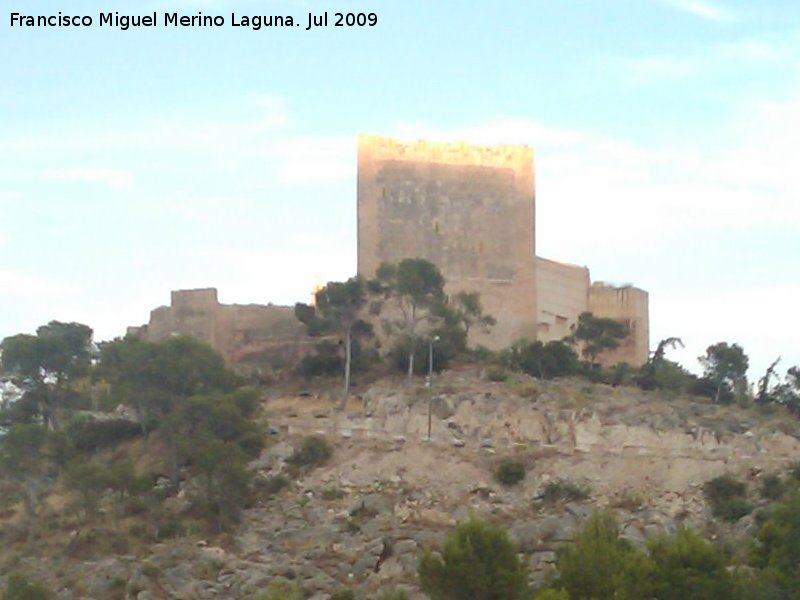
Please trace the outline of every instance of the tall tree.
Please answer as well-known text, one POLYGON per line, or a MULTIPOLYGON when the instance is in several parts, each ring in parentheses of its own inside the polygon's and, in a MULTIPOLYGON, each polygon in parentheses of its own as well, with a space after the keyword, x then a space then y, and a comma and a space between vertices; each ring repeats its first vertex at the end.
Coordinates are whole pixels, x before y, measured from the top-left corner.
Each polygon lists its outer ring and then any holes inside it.
POLYGON ((445 299, 444 289, 445 279, 434 264, 422 258, 406 258, 396 265, 385 263, 378 269, 377 278, 387 296, 394 300, 401 317, 399 324, 402 332, 410 342, 407 376, 410 382, 414 372, 414 357, 417 339, 420 333, 421 325, 426 324, 431 330, 437 319, 437 313, 445 299))
POLYGON ((776 369, 781 359, 780 355, 768 367, 763 377, 759 379, 758 390, 755 400, 757 404, 766 404, 773 400, 773 396, 770 384, 773 378, 776 377, 776 369))
POLYGON ((670 384, 662 380, 670 378, 664 375, 673 374, 680 374, 682 370, 678 364, 667 360, 665 356, 667 348, 685 347, 680 337, 669 337, 660 340, 655 351, 651 355, 647 363, 641 367, 638 378, 638 383, 642 389, 651 390, 661 387, 665 384, 670 384))
POLYGON ((189 468, 200 479, 199 501, 208 514, 214 517, 220 530, 228 523, 235 521, 239 511, 243 505, 249 488, 250 474, 246 467, 248 461, 258 456, 263 445, 263 434, 256 423, 248 418, 253 410, 251 392, 240 391, 226 394, 217 393, 206 396, 194 396, 181 402, 164 421, 164 427, 170 442, 173 486, 177 487, 177 467, 182 464, 188 464, 189 468))
POLYGON ((362 313, 367 303, 367 284, 359 275, 344 282, 330 282, 315 294, 316 305, 312 307, 301 304, 296 305, 295 314, 306 326, 309 336, 329 332, 335 332, 342 337, 345 352, 344 371, 344 389, 340 408, 344 409, 349 394, 353 351, 353 341, 356 336, 371 334, 371 326, 362 318, 362 313))
POLYGON ((462 291, 455 294, 453 298, 453 309, 458 318, 463 325, 468 339, 470 329, 474 326, 487 330, 496 324, 496 320, 492 315, 484 313, 483 307, 480 300, 480 295, 476 292, 468 292, 462 291))
POLYGON ((0 345, 0 361, 3 371, 13 377, 26 392, 27 399, 35 404, 40 415, 51 428, 56 429, 59 425, 58 413, 65 389, 70 379, 84 372, 89 365, 92 345, 92 329, 83 324, 52 321, 37 329, 36 335, 21 334, 5 338, 0 345))
POLYGON ((434 600, 521 600, 527 593, 527 573, 504 529, 477 519, 472 518, 457 526, 446 538, 440 556, 426 551, 420 559, 418 571, 422 590, 434 600))
POLYGON ((37 516, 42 497, 54 481, 59 464, 59 458, 64 458, 60 443, 62 439, 60 434, 49 431, 44 426, 36 424, 15 424, 0 439, 0 471, 18 484, 22 490, 28 526, 29 535, 33 535, 37 521, 37 516))
POLYGON ((725 342, 720 342, 707 347, 706 354, 698 358, 704 369, 704 375, 715 387, 715 402, 719 401, 723 390, 727 387, 732 391, 746 387, 746 377, 749 361, 742 348, 737 344, 729 344, 725 342))
POLYGON ((572 326, 572 332, 571 339, 580 344, 582 354, 591 366, 595 364, 599 355, 608 350, 616 349, 620 345, 620 341, 630 333, 625 323, 610 318, 598 317, 589 312, 584 312, 579 315, 578 322, 572 326))
POLYGON ((630 599, 651 597, 642 587, 638 574, 646 569, 646 557, 628 542, 619 536, 619 528, 613 513, 602 512, 593 514, 580 529, 576 531, 570 544, 560 547, 557 551, 558 585, 568 592, 570 598, 582 599, 611 600, 618 598, 630 599))
POLYGON ((98 373, 110 381, 123 400, 135 407, 143 430, 147 432, 149 425, 168 414, 181 399, 200 394, 232 390, 236 382, 234 375, 226 368, 222 357, 210 347, 190 337, 175 337, 159 343, 148 342, 135 338, 116 339, 101 346, 98 373))

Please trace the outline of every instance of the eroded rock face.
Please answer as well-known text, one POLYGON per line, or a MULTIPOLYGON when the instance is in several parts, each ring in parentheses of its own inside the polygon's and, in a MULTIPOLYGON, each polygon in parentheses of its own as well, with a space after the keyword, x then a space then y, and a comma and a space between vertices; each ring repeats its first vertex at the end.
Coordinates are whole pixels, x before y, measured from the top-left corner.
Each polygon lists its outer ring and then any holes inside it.
MULTIPOLYGON (((347 585, 369 595, 384 587, 406 586, 412 598, 421 598, 416 581, 417 562, 423 549, 439 549, 449 528, 473 514, 505 525, 529 566, 531 583, 542 582, 554 567, 556 550, 597 507, 615 510, 623 537, 641 547, 651 536, 674 533, 682 523, 720 533, 703 500, 702 484, 720 473, 734 473, 755 489, 763 476, 787 466, 800 454, 797 438, 736 409, 680 400, 663 401, 651 394, 572 382, 486 383, 474 372, 446 374, 434 383, 448 410, 432 416, 432 439, 427 441, 427 397, 406 393, 401 384, 378 383, 358 400, 354 398, 345 414, 334 411, 335 402, 270 402, 265 417, 276 432, 253 467, 267 477, 285 471, 285 460, 308 434, 324 435, 334 447, 333 457, 324 465, 293 480, 291 485, 246 511, 238 531, 223 544, 214 540, 176 539, 153 546, 147 556, 113 556, 97 561, 64 561, 57 569, 26 558, 21 564, 52 584, 61 599, 114 597, 122 580, 132 598, 253 598, 275 580, 295 583, 307 597, 325 598, 347 585), (506 489, 492 478, 499 459, 512 456, 526 465, 526 477, 517 485, 506 489), (563 481, 579 482, 590 490, 587 498, 543 502, 547 488, 563 481)), ((753 533, 755 520, 747 516, 729 528, 727 536, 753 533)))

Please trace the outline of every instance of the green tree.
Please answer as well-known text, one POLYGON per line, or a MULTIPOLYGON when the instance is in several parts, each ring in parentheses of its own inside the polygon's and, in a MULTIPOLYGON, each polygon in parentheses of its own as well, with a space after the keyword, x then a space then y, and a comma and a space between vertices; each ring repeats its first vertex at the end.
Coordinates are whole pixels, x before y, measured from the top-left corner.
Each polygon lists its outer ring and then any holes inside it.
POLYGON ((610 318, 598 317, 589 312, 584 312, 579 315, 578 322, 572 326, 571 339, 580 344, 583 357, 587 360, 590 366, 596 364, 598 356, 606 351, 618 348, 621 342, 629 333, 629 329, 625 323, 610 318))
POLYGON ((773 397, 775 402, 786 406, 789 410, 795 414, 800 414, 800 366, 795 366, 788 369, 783 383, 779 384, 773 392, 773 397))
POLYGON ((152 483, 148 477, 137 475, 132 461, 128 457, 114 462, 107 466, 106 479, 107 487, 116 495, 119 507, 123 507, 128 499, 142 495, 152 487, 152 483))
POLYGON ((565 342, 556 340, 545 343, 540 341, 530 342, 526 340, 519 340, 501 354, 501 360, 510 368, 522 371, 540 379, 546 379, 574 374, 578 371, 578 358, 575 352, 565 342))
POLYGON ((344 367, 344 386, 343 397, 340 408, 344 409, 349 394, 354 337, 371 334, 371 327, 361 316, 367 302, 367 284, 359 275, 344 282, 330 282, 315 294, 316 303, 314 307, 299 305, 295 306, 295 315, 305 324, 310 335, 320 332, 335 332, 343 338, 345 356, 344 367))
POLYGON ((36 335, 21 334, 5 338, 0 345, 0 362, 3 372, 11 376, 26 392, 27 401, 35 405, 36 411, 51 428, 58 429, 59 423, 60 404, 65 395, 66 388, 70 379, 85 372, 89 365, 92 346, 92 329, 83 324, 52 321, 37 329, 36 335))
POLYGON ((183 448, 191 469, 199 481, 196 504, 207 515, 213 519, 218 532, 237 522, 241 511, 249 497, 252 474, 247 468, 248 457, 239 445, 233 442, 221 440, 205 432, 183 440, 183 448))
POLYGON ((704 487, 704 494, 712 509, 714 516, 728 521, 735 522, 752 510, 752 505, 748 502, 746 493, 747 491, 746 484, 729 474, 725 474, 707 481, 704 487))
POLYGON ((110 481, 107 468, 98 462, 78 456, 66 466, 64 473, 65 486, 79 495, 80 501, 80 508, 84 511, 84 516, 88 520, 96 515, 98 506, 103 494, 110 486, 110 481))
POLYGON ((114 340, 101 346, 98 374, 112 383, 121 400, 135 408, 143 431, 147 432, 151 424, 155 424, 169 413, 182 398, 219 391, 232 391, 237 383, 234 375, 227 369, 221 356, 210 347, 192 338, 179 336, 171 338, 163 342, 154 343, 130 337, 114 340))
POLYGON ((730 345, 724 341, 708 347, 705 355, 697 358, 704 368, 704 377, 714 385, 715 392, 714 401, 719 402, 723 392, 726 388, 732 391, 743 391, 747 385, 746 377, 749 361, 742 348, 735 343, 730 345))
POLYGON ((515 600, 523 598, 527 592, 527 574, 518 557, 516 550, 509 540, 505 530, 475 518, 471 518, 456 527, 446 538, 440 557, 426 550, 421 557, 418 570, 421 588, 433 600, 515 600))
POLYGON ((19 486, 22 491, 28 524, 29 535, 33 535, 37 521, 38 509, 45 494, 52 486, 59 467, 59 453, 64 454, 63 449, 60 444, 62 437, 58 434, 49 431, 43 426, 35 424, 15 424, 0 439, 0 471, 19 486))
POLYGON ((755 398, 755 402, 758 404, 763 405, 774 401, 773 388, 772 390, 771 383, 776 376, 776 369, 782 357, 778 357, 771 363, 758 383, 758 391, 755 398))
POLYGON ((237 403, 225 394, 233 391, 237 381, 234 375, 227 369, 221 356, 208 346, 192 338, 180 336, 158 343, 153 343, 129 337, 104 344, 101 348, 98 374, 111 381, 123 401, 134 406, 142 429, 146 434, 152 426, 158 426, 164 434, 168 444, 171 488, 176 492, 179 484, 180 454, 179 442, 189 424, 186 420, 203 413, 202 405, 207 408, 219 401, 219 415, 210 409, 213 415, 220 418, 219 427, 230 425, 229 416, 239 425, 244 418, 241 414, 235 416, 237 403), (196 396, 205 398, 192 403, 187 400, 196 396), (184 406, 184 412, 176 416, 172 413, 184 406))
POLYGON ((646 556, 632 547, 630 543, 620 537, 617 523, 613 515, 607 512, 600 512, 592 515, 582 527, 576 532, 571 543, 558 549, 556 562, 558 573, 557 587, 564 588, 573 600, 609 600, 613 599, 638 600, 642 598, 649 598, 646 576, 649 569, 646 556))
POLYGON ((186 465, 199 482, 197 504, 205 514, 213 517, 217 529, 221 530, 235 522, 248 497, 251 475, 247 468, 247 462, 258 456, 263 446, 263 434, 257 424, 249 418, 253 409, 245 394, 240 391, 226 394, 219 392, 204 396, 195 396, 182 400, 164 421, 164 429, 169 443, 173 488, 177 487, 177 473, 181 463, 186 465))
POLYGON ((667 360, 665 355, 668 348, 685 347, 680 337, 669 337, 659 341, 656 349, 652 354, 646 364, 640 368, 637 380, 640 387, 645 390, 664 389, 680 390, 688 384, 688 374, 677 363, 667 360))
POLYGON ((647 543, 652 565, 651 577, 653 584, 651 591, 652 595, 659 600, 715 600, 734 597, 734 581, 727 569, 724 558, 713 546, 688 529, 681 529, 672 537, 660 536, 647 543))
POLYGON ((463 325, 466 337, 468 338, 470 329, 474 326, 480 327, 484 331, 497 324, 495 318, 491 315, 484 313, 483 307, 480 300, 480 295, 476 292, 470 292, 462 291, 455 294, 453 299, 454 311, 458 319, 463 325))
POLYGON ((401 316, 398 324, 402 333, 409 341, 407 378, 411 381, 414 371, 414 356, 421 325, 427 324, 429 331, 436 326, 438 319, 437 314, 445 300, 444 289, 444 278, 435 265, 425 259, 417 258, 406 258, 396 265, 385 263, 378 269, 377 280, 386 297, 393 300, 401 316))
POLYGON ((760 577, 764 583, 780 590, 780 594, 772 597, 797 599, 800 595, 800 525, 800 495, 796 492, 788 497, 785 502, 774 505, 757 533, 757 543, 753 549, 752 564, 761 570, 760 577))

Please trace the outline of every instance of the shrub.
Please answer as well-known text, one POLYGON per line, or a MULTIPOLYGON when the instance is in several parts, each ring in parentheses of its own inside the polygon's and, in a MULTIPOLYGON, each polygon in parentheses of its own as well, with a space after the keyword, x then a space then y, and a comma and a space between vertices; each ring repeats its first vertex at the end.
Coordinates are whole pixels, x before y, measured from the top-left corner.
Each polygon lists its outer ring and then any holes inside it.
POLYGON ((522 481, 526 475, 525 467, 521 462, 507 459, 500 463, 495 472, 495 479, 501 484, 505 486, 512 486, 522 481))
POLYGON ((331 486, 322 490, 320 495, 323 500, 328 501, 337 500, 345 497, 346 493, 345 491, 338 487, 331 486))
POLYGON ((408 596, 405 591, 399 590, 383 590, 376 598, 376 600, 408 600, 408 596))
POLYGON ((769 474, 763 478, 760 493, 763 498, 771 500, 776 500, 784 494, 785 490, 785 484, 778 474, 769 474))
POLYGON ((637 382, 640 387, 645 390, 651 390, 660 389, 673 392, 680 392, 684 391, 692 385, 691 374, 687 371, 678 363, 663 359, 655 364, 651 358, 651 361, 642 366, 639 371, 637 378, 637 382))
POLYGON ((91 419, 83 419, 71 422, 66 429, 67 436, 78 450, 89 453, 93 453, 101 449, 117 446, 122 442, 142 434, 140 424, 124 419, 97 420, 91 419))
POLYGON ((255 600, 302 600, 303 598, 302 594, 296 585, 288 582, 275 580, 268 585, 266 592, 257 596, 255 600))
POLYGON ((527 573, 504 529, 474 518, 470 518, 456 527, 446 538, 440 555, 425 550, 420 560, 418 569, 421 588, 433 600, 473 600, 477 598, 484 600, 521 600, 527 591, 527 573))
MULTIPOLYGON (((448 331, 438 329, 430 333, 440 338, 434 345, 433 356, 433 370, 438 373, 445 369, 459 353, 464 346, 448 331)), ((398 339, 389 351, 388 358, 392 366, 399 372, 406 372, 408 368, 408 361, 412 346, 412 340, 406 336, 398 339)), ((414 344, 414 373, 418 375, 426 375, 429 370, 429 346, 430 340, 427 338, 417 337, 414 344)))
POLYGON ((261 492, 267 497, 275 495, 290 484, 289 480, 285 475, 279 474, 268 478, 259 480, 256 485, 257 491, 261 492))
POLYGON ((642 588, 637 574, 644 573, 646 566, 646 558, 644 554, 634 549, 630 543, 620 537, 618 525, 612 513, 605 512, 593 514, 582 527, 577 530, 571 543, 557 549, 558 586, 567 591, 569 598, 608 600, 615 598, 651 598, 642 588))
POLYGON ((590 491, 589 486, 565 479, 558 479, 547 482, 543 490, 538 496, 538 500, 550 504, 556 503, 560 501, 578 501, 583 500, 589 497, 590 491))
POLYGON ((350 588, 345 588, 333 593, 330 600, 355 600, 355 593, 350 588))
POLYGON ((309 436, 304 439, 300 448, 296 450, 286 461, 293 465, 310 469, 321 465, 329 459, 332 453, 332 448, 324 438, 313 436, 309 436))
POLYGON ((508 380, 509 376, 508 371, 504 368, 496 365, 488 368, 486 374, 487 380, 494 382, 503 382, 508 380))
POLYGON ((8 578, 4 600, 47 600, 53 597, 53 593, 44 586, 43 584, 31 581, 24 576, 19 574, 11 574, 8 578))
POLYGON ((761 526, 757 535, 758 543, 753 547, 752 558, 752 565, 762 570, 762 575, 768 575, 783 593, 770 596, 776 598, 796 598, 800 576, 800 563, 798 559, 798 548, 800 540, 800 494, 792 493, 783 502, 777 503, 770 509, 768 517, 761 526))
POLYGON ((563 590, 547 589, 543 589, 538 592, 534 595, 532 600, 570 600, 570 596, 567 592, 563 590))
POLYGON ((501 359, 504 364, 513 369, 521 371, 541 379, 545 379, 574 374, 578 371, 579 364, 577 355, 571 347, 562 341, 552 341, 545 344, 541 341, 531 342, 522 340, 515 343, 508 349, 501 352, 501 359))
POLYGON ((307 355, 303 357, 297 369, 299 374, 307 378, 322 376, 337 375, 342 373, 344 364, 342 355, 340 356, 338 345, 329 341, 323 341, 316 345, 314 354, 307 355))
POLYGON ((753 506, 747 501, 745 483, 727 474, 715 478, 707 482, 704 487, 705 496, 711 507, 714 516, 730 522, 736 521, 751 511, 753 506))

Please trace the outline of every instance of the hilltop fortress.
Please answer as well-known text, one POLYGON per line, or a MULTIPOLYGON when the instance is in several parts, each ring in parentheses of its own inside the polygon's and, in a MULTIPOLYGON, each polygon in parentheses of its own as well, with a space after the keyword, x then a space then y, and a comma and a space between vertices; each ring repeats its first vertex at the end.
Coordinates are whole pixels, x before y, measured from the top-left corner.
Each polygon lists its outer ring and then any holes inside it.
POLYGON ((609 364, 625 361, 638 366, 647 361, 649 349, 648 293, 632 286, 614 287, 599 282, 591 283, 588 269, 535 256, 535 200, 533 150, 523 146, 482 146, 459 143, 404 142, 384 137, 361 135, 358 146, 358 273, 371 278, 382 261, 396 262, 408 257, 424 257, 437 265, 445 277, 449 293, 463 290, 478 292, 486 311, 497 319, 497 325, 487 334, 477 331, 472 341, 498 350, 522 337, 547 341, 564 338, 583 311, 624 321, 632 332, 618 349, 601 357, 609 364))
MULTIPOLYGON (((485 310, 498 320, 490 332, 470 332, 470 343, 500 349, 521 338, 549 341, 564 338, 583 311, 625 322, 631 332, 618 349, 601 356, 606 365, 624 361, 637 366, 649 360, 648 293, 631 285, 617 287, 591 281, 588 269, 535 256, 535 199, 533 149, 523 146, 486 146, 458 143, 407 142, 364 134, 358 138, 358 274, 371 278, 382 261, 397 262, 405 258, 422 257, 436 264, 447 280, 447 293, 462 291, 479 292, 485 310)), ((149 324, 128 331, 155 342, 175 334, 190 334, 214 346, 230 363, 254 366, 283 346, 285 356, 301 352, 300 346, 307 343, 290 307, 220 305, 214 289, 173 291, 171 306, 153 310, 149 324)))

